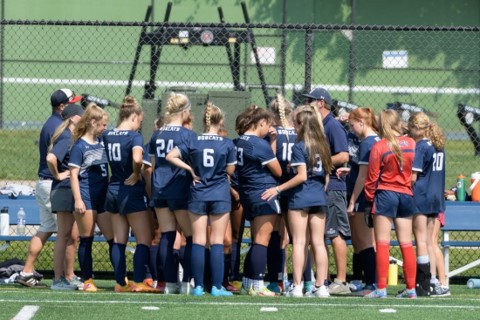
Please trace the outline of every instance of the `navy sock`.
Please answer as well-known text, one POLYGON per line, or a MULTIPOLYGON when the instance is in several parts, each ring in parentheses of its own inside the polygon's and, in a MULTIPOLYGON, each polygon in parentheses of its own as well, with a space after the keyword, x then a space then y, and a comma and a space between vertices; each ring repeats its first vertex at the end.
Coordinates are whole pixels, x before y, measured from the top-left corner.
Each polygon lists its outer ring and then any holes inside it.
POLYGON ((267 275, 266 280, 270 282, 278 282, 278 275, 281 271, 281 239, 280 235, 278 231, 273 231, 268 245, 267 252, 267 275))
POLYGON ((183 282, 189 282, 191 278, 191 262, 192 242, 192 236, 188 236, 190 237, 186 237, 186 244, 184 254, 184 259, 182 265, 184 270, 183 271, 183 282))
POLYGON ((224 248, 223 244, 215 244, 210 246, 210 266, 212 283, 212 287, 214 286, 218 289, 222 288, 222 284, 224 272, 224 248))
POLYGON ((178 268, 175 268, 174 258, 173 251, 173 245, 175 240, 176 232, 174 231, 168 231, 170 232, 165 232, 161 234, 160 249, 160 256, 162 268, 164 273, 165 281, 171 283, 176 283, 178 275, 178 268))
POLYGON ((312 276, 311 257, 311 253, 309 249, 307 252, 307 256, 305 268, 303 275, 303 278, 304 282, 308 281, 312 281, 312 276))
POLYGON ((376 255, 375 251, 373 247, 371 247, 361 251, 359 254, 361 258, 363 272, 364 272, 365 281, 366 285, 372 285, 377 282, 376 281, 376 255))
POLYGON ((244 260, 244 270, 243 275, 245 278, 252 279, 252 275, 251 260, 252 251, 253 245, 249 250, 244 260))
POLYGON ((149 259, 150 255, 149 248, 147 245, 143 244, 137 244, 133 258, 133 263, 134 275, 133 273, 134 282, 139 283, 143 282, 145 278, 146 272, 146 268, 149 264, 149 259))
POLYGON ((360 253, 353 253, 352 260, 352 267, 353 279, 358 280, 362 280, 363 278, 363 266, 360 253))
POLYGON ((236 242, 232 243, 231 262, 231 278, 234 280, 239 280, 241 279, 240 272, 240 261, 241 243, 234 243, 236 242))
POLYGON ((125 286, 126 262, 125 252, 126 248, 126 244, 117 243, 113 243, 111 253, 112 263, 114 268, 114 272, 116 283, 120 284, 121 286, 125 286))
POLYGON ((205 259, 204 278, 204 289, 205 287, 206 291, 210 291, 211 286, 212 282, 212 279, 210 271, 210 259, 211 253, 210 248, 206 248, 205 251, 205 259))
POLYGON ((114 243, 113 239, 109 239, 111 240, 107 240, 107 241, 109 248, 109 258, 112 265, 112 266, 114 265, 113 260, 112 253, 113 243, 114 243))
POLYGON ((281 249, 281 271, 283 276, 282 281, 284 277, 285 279, 284 273, 286 261, 286 249, 282 248, 284 249, 281 249))
POLYGON ((78 257, 83 277, 85 281, 92 278, 93 274, 93 269, 92 250, 93 236, 91 237, 80 237, 80 241, 78 249, 78 257))
POLYGON ((157 280, 159 279, 158 272, 157 263, 158 259, 159 247, 158 245, 151 245, 149 252, 150 250, 149 270, 150 274, 153 280, 157 280))
POLYGON ((205 258, 205 247, 196 243, 192 244, 191 257, 191 273, 195 283, 195 286, 199 286, 204 287, 204 280, 205 258))
POLYGON ((225 282, 225 283, 229 281, 231 273, 231 254, 224 254, 224 267, 223 282, 225 282))
POLYGON ((259 244, 254 244, 252 247, 250 261, 252 273, 252 278, 250 279, 257 280, 263 280, 264 278, 265 269, 267 261, 267 247, 259 244))

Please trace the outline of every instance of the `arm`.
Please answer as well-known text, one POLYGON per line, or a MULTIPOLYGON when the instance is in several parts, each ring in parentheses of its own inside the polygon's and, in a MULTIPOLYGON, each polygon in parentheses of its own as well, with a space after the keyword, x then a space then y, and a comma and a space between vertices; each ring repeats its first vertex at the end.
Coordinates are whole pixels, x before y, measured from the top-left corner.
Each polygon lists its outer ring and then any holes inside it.
POLYGON ((70 181, 72 192, 74 199, 74 208, 75 212, 82 214, 84 214, 86 210, 85 204, 84 203, 81 197, 79 180, 78 177, 80 169, 81 168, 75 167, 70 167, 70 181))
POLYGON ((70 171, 59 172, 58 169, 57 161, 57 157, 53 153, 49 153, 46 158, 48 167, 50 171, 55 179, 60 181, 69 178, 70 174, 70 171))
POLYGON ((151 166, 144 164, 142 168, 142 175, 145 182, 145 186, 147 195, 151 200, 151 195, 152 187, 151 180, 152 172, 153 170, 151 166))
POLYGON ((234 174, 235 170, 235 165, 227 165, 226 170, 228 176, 232 176, 234 174))
POLYGON ((279 178, 280 178, 282 174, 282 170, 278 160, 275 158, 274 160, 267 163, 266 166, 270 171, 274 177, 279 178))
POLYGON ((181 159, 181 154, 178 148, 176 147, 175 147, 167 154, 166 159, 168 161, 172 164, 178 167, 187 171, 191 174, 193 179, 193 183, 201 182, 200 177, 198 177, 190 166, 181 159))
POLYGON ((334 155, 332 155, 332 162, 335 167, 338 167, 343 165, 349 161, 349 156, 348 152, 341 152, 334 155))
POLYGON ((275 128, 270 126, 269 131, 270 145, 274 154, 276 154, 277 147, 276 142, 277 136, 277 132, 275 128))
POLYGON ((412 188, 416 182, 417 181, 419 172, 415 171, 412 171, 412 179, 411 184, 412 182, 412 188))
POLYGON ((381 163, 380 153, 378 150, 378 144, 374 145, 371 151, 369 159, 369 163, 367 172, 367 176, 365 180, 365 184, 364 188, 366 201, 373 202, 374 194, 378 178, 379 178, 381 163))
POLYGON ((132 155, 133 159, 132 164, 133 169, 132 173, 124 182, 125 185, 135 185, 142 178, 141 175, 141 170, 143 162, 143 148, 135 147, 132 151, 132 155))
POLYGON ((297 174, 292 178, 286 182, 279 186, 270 188, 265 191, 262 195, 262 200, 270 201, 270 200, 278 195, 283 191, 293 188, 301 184, 307 180, 307 176, 306 165, 300 165, 296 167, 297 169, 297 174))
POLYGON ((357 178, 355 182, 354 188, 349 202, 348 204, 347 211, 348 213, 352 213, 354 211, 354 207, 357 200, 364 188, 368 169, 368 165, 360 165, 359 168, 359 173, 357 178))

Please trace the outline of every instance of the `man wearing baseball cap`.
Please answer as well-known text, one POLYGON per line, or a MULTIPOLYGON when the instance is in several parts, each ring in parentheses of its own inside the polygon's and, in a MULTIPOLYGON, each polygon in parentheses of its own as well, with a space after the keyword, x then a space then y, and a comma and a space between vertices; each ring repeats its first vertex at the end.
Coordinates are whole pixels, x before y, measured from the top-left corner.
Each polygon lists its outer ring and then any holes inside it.
MULTIPOLYGON (((36 287, 43 286, 34 275, 34 264, 45 243, 51 235, 57 231, 56 216, 51 211, 50 195, 53 178, 47 164, 46 158, 51 139, 55 131, 63 123, 62 113, 68 104, 72 104, 80 101, 82 97, 76 96, 72 90, 68 89, 60 89, 53 92, 50 98, 52 109, 52 113, 42 127, 38 143, 40 158, 39 156, 38 180, 35 187, 36 201, 39 206, 40 218, 40 226, 38 232, 32 238, 29 245, 28 254, 23 271, 22 271, 15 281, 27 287, 36 287)), ((70 246, 66 249, 71 251, 65 256, 70 258, 66 265, 71 266, 72 270, 66 270, 66 274, 72 275, 76 248, 75 246, 70 246)))
POLYGON ((328 187, 328 210, 325 229, 325 236, 331 240, 335 258, 335 262, 337 269, 337 275, 334 281, 329 287, 329 294, 349 294, 350 290, 346 282, 347 255, 348 251, 346 242, 351 236, 350 228, 347 211, 346 186, 346 179, 336 177, 336 168, 340 167, 349 161, 347 133, 339 121, 334 118, 331 109, 332 100, 329 92, 323 88, 319 87, 314 89, 309 94, 303 94, 307 99, 307 103, 317 109, 322 117, 325 134, 329 143, 332 156, 332 162, 335 167, 330 173, 330 181, 328 187))

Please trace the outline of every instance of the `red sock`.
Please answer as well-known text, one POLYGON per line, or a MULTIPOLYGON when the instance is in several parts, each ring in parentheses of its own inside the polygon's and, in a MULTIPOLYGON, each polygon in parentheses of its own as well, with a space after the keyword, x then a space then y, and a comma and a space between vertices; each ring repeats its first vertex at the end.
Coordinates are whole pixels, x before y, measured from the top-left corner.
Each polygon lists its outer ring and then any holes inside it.
POLYGON ((400 243, 400 246, 403 258, 403 271, 407 289, 415 289, 416 279, 416 258, 414 250, 411 242, 409 243, 400 243))
POLYGON ((389 265, 389 249, 390 243, 387 241, 376 241, 376 260, 377 282, 377 288, 382 289, 386 288, 387 284, 388 271, 389 265))

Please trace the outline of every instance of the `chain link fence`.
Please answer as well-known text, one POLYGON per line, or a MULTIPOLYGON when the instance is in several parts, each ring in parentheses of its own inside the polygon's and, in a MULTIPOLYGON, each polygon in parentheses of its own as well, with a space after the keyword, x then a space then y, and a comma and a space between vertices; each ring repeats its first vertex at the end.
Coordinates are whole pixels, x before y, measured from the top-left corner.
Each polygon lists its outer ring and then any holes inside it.
MULTIPOLYGON (((69 88, 84 96, 83 102, 96 101, 104 105, 110 116, 110 126, 115 126, 118 112, 116 108, 126 94, 131 94, 141 102, 146 114, 142 130, 146 141, 150 138, 157 114, 161 112, 169 91, 185 92, 191 98, 195 132, 201 132, 202 110, 209 99, 226 111, 226 123, 229 134, 233 138, 235 117, 249 104, 264 106, 279 91, 296 105, 304 103, 301 94, 319 86, 328 89, 336 103, 336 111, 353 106, 371 106, 377 111, 394 107, 406 121, 412 112, 424 111, 443 128, 447 136, 447 188, 453 187, 460 172, 468 177, 480 167, 480 27, 421 27, 364 25, 209 24, 33 21, 15 21, 5 20, 1 23, 0 95, 0 189, 7 189, 13 185, 34 186, 37 177, 38 151, 36 144, 41 126, 51 113, 49 98, 54 89, 69 88)), ((480 255, 477 250, 455 250, 452 254, 452 262, 465 260, 464 255, 480 255)), ((52 269, 51 259, 42 259, 45 264, 38 269, 52 269)), ((480 274, 478 267, 468 271, 472 274, 480 274)), ((464 236, 478 237, 476 233, 464 236)))

